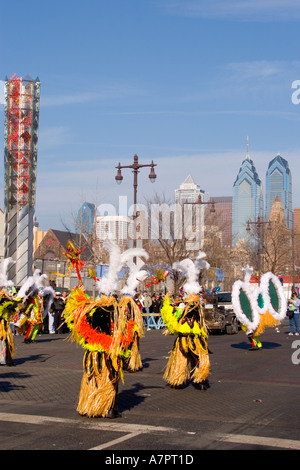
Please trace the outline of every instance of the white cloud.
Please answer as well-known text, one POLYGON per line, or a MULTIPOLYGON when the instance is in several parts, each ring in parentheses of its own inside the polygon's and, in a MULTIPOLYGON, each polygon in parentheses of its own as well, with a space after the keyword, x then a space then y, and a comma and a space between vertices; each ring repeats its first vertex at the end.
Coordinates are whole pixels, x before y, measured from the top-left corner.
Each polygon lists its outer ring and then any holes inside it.
POLYGON ((137 87, 129 85, 128 86, 121 84, 115 83, 117 84, 107 85, 99 84, 97 90, 90 91, 86 92, 79 90, 69 94, 54 95, 52 96, 48 95, 48 96, 41 95, 40 101, 42 106, 59 106, 77 104, 81 104, 102 101, 110 99, 119 99, 124 97, 135 96, 140 96, 145 94, 145 90, 143 90, 137 87), (100 89, 102 91, 97 91, 100 89))
POLYGON ((240 80, 258 78, 258 79, 271 77, 276 76, 284 72, 288 64, 278 61, 254 61, 250 62, 242 62, 230 63, 225 67, 230 73, 233 78, 240 80))
POLYGON ((267 21, 278 20, 282 21, 289 20, 298 20, 300 17, 300 5, 298 0, 210 0, 209 2, 204 0, 185 0, 184 2, 176 0, 170 0, 166 5, 167 11, 172 14, 182 15, 192 17, 236 20, 241 21, 267 21))

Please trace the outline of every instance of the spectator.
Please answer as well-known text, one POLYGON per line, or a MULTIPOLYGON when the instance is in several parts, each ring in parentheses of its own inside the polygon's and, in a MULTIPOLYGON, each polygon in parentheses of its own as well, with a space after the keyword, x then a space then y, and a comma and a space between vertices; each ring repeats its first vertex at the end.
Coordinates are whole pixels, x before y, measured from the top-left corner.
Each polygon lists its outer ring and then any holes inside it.
POLYGON ((160 313, 161 306, 161 302, 160 297, 161 296, 153 294, 155 295, 152 296, 152 312, 155 313, 160 313))
POLYGON ((144 306, 145 310, 145 313, 150 313, 150 308, 152 304, 152 300, 149 294, 147 292, 146 294, 143 301, 144 306))
POLYGON ((294 327, 295 329, 295 335, 299 336, 299 318, 300 312, 299 314, 300 306, 300 299, 298 298, 296 293, 293 293, 292 298, 293 299, 289 302, 291 307, 293 311, 293 315, 290 315, 289 318, 290 328, 289 335, 293 335, 294 333, 294 327))
POLYGON ((54 316, 54 329, 56 334, 61 333, 59 334, 63 333, 62 327, 63 323, 63 320, 62 313, 65 307, 65 302, 63 297, 62 297, 60 292, 56 291, 55 294, 53 302, 51 308, 52 311, 54 316))

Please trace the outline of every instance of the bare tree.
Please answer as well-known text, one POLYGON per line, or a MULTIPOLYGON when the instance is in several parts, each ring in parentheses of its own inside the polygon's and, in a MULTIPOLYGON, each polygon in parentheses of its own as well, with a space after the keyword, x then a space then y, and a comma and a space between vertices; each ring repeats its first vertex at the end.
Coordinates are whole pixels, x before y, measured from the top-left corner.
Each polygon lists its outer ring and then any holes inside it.
MULTIPOLYGON (((180 261, 186 258, 190 258, 194 260, 198 254, 201 247, 201 242, 198 230, 200 230, 199 224, 195 217, 195 210, 196 203, 187 208, 185 204, 181 205, 172 203, 166 199, 164 195, 160 195, 156 194, 153 199, 147 201, 147 211, 150 216, 148 222, 148 237, 144 244, 149 254, 149 264, 153 267, 159 263, 167 268, 171 268, 174 262, 180 261), (185 222, 187 219, 187 214, 190 214, 188 226, 185 222)), ((184 280, 182 274, 174 270, 171 275, 174 283, 174 290, 176 294, 184 280)))

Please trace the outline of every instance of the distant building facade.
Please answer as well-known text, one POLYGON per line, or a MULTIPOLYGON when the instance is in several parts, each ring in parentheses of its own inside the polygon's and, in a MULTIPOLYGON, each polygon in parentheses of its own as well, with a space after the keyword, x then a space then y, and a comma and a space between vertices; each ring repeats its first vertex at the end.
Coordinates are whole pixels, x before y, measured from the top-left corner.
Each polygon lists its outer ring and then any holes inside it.
POLYGON ((193 250, 197 250, 201 249, 204 239, 204 216, 205 212, 204 209, 205 205, 203 204, 204 200, 204 192, 194 181, 191 175, 189 175, 180 186, 178 189, 175 189, 175 204, 180 204, 183 208, 183 216, 184 234, 188 233, 188 228, 190 225, 191 233, 191 239, 186 242, 187 249, 193 250))
POLYGON ((266 175, 266 202, 265 215, 267 220, 270 215, 272 206, 275 199, 278 198, 281 200, 284 211, 286 226, 291 229, 293 226, 292 192, 292 178, 288 163, 285 159, 278 154, 275 158, 270 161, 266 175))
POLYGON ((221 233, 222 246, 225 248, 231 247, 232 243, 232 197, 211 197, 211 201, 214 201, 215 213, 210 215, 210 206, 206 207, 205 216, 205 225, 208 223, 217 226, 221 233))
POLYGON ((95 204, 90 203, 88 202, 84 202, 84 203, 79 210, 77 215, 76 224, 76 228, 75 232, 78 233, 82 232, 83 233, 92 234, 94 230, 95 220, 95 204))
POLYGON ((64 288, 68 290, 74 288, 78 283, 77 275, 75 270, 69 271, 70 267, 67 256, 65 254, 67 251, 67 244, 68 240, 72 241, 78 249, 85 247, 80 255, 80 259, 85 263, 82 274, 85 286, 88 291, 92 291, 92 284, 93 280, 88 276, 88 268, 93 267, 93 255, 89 245, 86 240, 82 235, 53 229, 49 229, 42 238, 34 253, 34 266, 42 272, 46 274, 49 282, 55 287, 64 288))
POLYGON ((248 145, 247 146, 247 154, 241 166, 233 186, 232 213, 232 243, 234 247, 239 239, 247 239, 247 233, 246 229, 248 220, 255 221, 258 216, 263 217, 263 193, 262 182, 260 180, 253 162, 250 158, 249 154, 248 145))
POLYGON ((203 201, 203 192, 200 188, 194 181, 191 175, 189 175, 180 186, 178 189, 175 189, 175 202, 181 204, 188 202, 189 203, 197 202, 200 198, 201 201, 203 201))
POLYGON ((132 219, 128 217, 124 216, 96 216, 96 238, 101 241, 108 239, 113 240, 121 244, 128 245, 128 229, 129 225, 132 221, 132 219))

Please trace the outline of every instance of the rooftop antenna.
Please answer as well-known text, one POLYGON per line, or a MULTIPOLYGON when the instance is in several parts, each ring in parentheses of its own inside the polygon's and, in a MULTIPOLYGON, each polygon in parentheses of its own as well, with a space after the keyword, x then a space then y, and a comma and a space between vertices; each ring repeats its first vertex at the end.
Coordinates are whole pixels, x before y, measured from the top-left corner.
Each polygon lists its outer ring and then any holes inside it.
POLYGON ((247 135, 247 158, 249 161, 249 138, 247 135))

